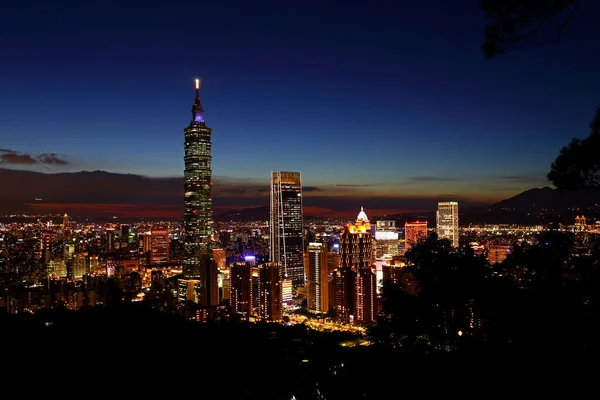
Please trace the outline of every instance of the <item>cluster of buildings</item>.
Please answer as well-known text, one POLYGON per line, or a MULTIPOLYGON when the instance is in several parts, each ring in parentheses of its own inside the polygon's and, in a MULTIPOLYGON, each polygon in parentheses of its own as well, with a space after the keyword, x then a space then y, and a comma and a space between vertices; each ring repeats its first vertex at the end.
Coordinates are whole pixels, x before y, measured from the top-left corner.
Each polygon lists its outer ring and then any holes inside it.
MULTIPOLYGON (((0 298, 10 310, 34 309, 33 305, 51 307, 59 301, 73 308, 107 302, 118 293, 133 300, 153 299, 162 307, 183 310, 189 318, 202 320, 221 315, 226 307, 231 316, 251 320, 282 321, 286 311, 303 307, 310 313, 324 316, 344 323, 367 324, 375 320, 379 310, 379 295, 381 283, 386 280, 402 283, 408 291, 417 291, 414 283, 405 271, 406 261, 402 254, 434 230, 457 248, 459 244, 459 211, 457 201, 438 202, 435 227, 428 227, 427 220, 409 221, 398 227, 395 220, 380 220, 372 224, 362 207, 354 223, 315 230, 307 228, 303 216, 302 180, 300 172, 274 171, 270 178, 270 218, 266 224, 245 227, 236 233, 230 227, 218 226, 212 218, 211 130, 205 123, 199 95, 200 86, 197 80, 191 123, 184 129, 185 147, 185 207, 183 223, 143 224, 108 224, 100 226, 77 227, 64 215, 61 226, 49 226, 36 231, 31 253, 22 264, 34 284, 21 294, 5 292, 0 298), (40 293, 38 297, 31 295, 31 288, 40 293), (41 270, 30 265, 42 265, 41 270)), ((498 263, 505 257, 509 246, 497 244, 488 254, 498 263)), ((0 243, 0 248, 19 248, 30 239, 10 237, 15 243, 0 243)), ((585 220, 577 219, 577 226, 585 225, 585 220)), ((4 266, 0 251, 0 273, 4 266)), ((12 265, 22 265, 12 259, 12 265)), ((23 271, 17 271, 19 280, 23 271)))

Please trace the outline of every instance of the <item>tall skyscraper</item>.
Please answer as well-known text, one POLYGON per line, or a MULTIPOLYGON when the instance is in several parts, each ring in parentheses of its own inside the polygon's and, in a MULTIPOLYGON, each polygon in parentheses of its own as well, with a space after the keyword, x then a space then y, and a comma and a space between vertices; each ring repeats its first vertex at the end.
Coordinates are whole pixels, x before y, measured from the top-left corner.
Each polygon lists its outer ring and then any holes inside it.
POLYGON ((196 94, 194 104, 192 108, 192 120, 188 127, 184 129, 184 145, 185 149, 184 164, 184 200, 185 204, 184 219, 185 236, 184 240, 183 281, 179 285, 182 290, 179 297, 193 300, 204 306, 210 306, 218 304, 218 273, 216 264, 213 259, 211 237, 212 232, 211 179, 211 129, 205 125, 202 105, 199 98, 200 80, 196 79, 196 94), (189 295, 192 285, 196 292, 194 296, 189 295))
POLYGON ((437 233, 439 239, 449 239, 453 247, 458 247, 459 243, 459 225, 458 202, 452 201, 448 202, 438 202, 438 209, 436 213, 437 225, 437 233))
POLYGON ((302 193, 301 176, 300 172, 286 172, 279 171, 271 173, 270 236, 270 262, 282 263, 284 278, 291 281, 296 286, 304 284, 304 276, 303 253, 304 249, 303 226, 302 193))
POLYGON ((357 217, 355 225, 346 225, 343 232, 340 235, 341 266, 356 269, 366 267, 370 268, 374 261, 372 257, 373 250, 371 230, 371 225, 367 216, 362 207, 357 217))
POLYGON ((309 311, 317 313, 326 313, 328 310, 328 258, 328 243, 309 243, 305 258, 306 285, 307 293, 307 307, 309 311))
POLYGON ((335 298, 335 307, 338 318, 345 321, 354 321, 365 323, 373 321, 377 313, 376 277, 373 271, 373 261, 372 228, 367 216, 361 206, 361 210, 357 217, 355 225, 346 225, 340 237, 341 266, 334 275, 335 298))

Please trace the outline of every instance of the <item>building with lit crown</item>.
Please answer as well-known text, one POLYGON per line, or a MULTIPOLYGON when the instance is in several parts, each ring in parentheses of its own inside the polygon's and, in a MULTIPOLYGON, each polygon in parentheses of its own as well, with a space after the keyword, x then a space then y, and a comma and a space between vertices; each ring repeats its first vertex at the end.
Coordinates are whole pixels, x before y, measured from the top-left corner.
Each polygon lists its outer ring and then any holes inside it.
POLYGON ((192 108, 192 120, 188 127, 184 129, 184 147, 185 151, 184 160, 184 202, 185 206, 184 217, 184 237, 183 282, 179 283, 180 292, 179 299, 192 300, 202 306, 212 306, 218 304, 219 300, 218 289, 218 275, 217 266, 212 255, 212 226, 211 179, 212 175, 211 164, 211 129, 205 125, 202 105, 199 97, 200 81, 196 78, 196 94, 194 104, 192 108))
POLYGON ((371 224, 362 206, 354 225, 346 225, 340 236, 340 266, 333 276, 333 287, 335 291, 335 311, 338 318, 343 321, 367 323, 374 321, 378 312, 378 302, 376 290, 376 275, 374 271, 373 248, 373 242, 371 224))
POLYGON ((301 172, 287 172, 277 171, 271 173, 270 216, 270 261, 282 263, 283 270, 283 276, 285 280, 290 280, 294 286, 303 285, 305 280, 303 256, 304 246, 304 238, 302 200, 301 172))

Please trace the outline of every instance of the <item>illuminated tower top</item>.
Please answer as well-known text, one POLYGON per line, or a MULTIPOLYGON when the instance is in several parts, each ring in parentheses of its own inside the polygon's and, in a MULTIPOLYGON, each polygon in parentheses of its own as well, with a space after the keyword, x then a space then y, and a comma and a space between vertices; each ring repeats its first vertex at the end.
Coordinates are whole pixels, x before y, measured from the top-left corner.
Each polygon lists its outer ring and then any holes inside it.
POLYGON ((361 205, 361 210, 357 217, 356 221, 357 225, 361 225, 364 224, 369 223, 369 220, 365 212, 364 213, 364 209, 361 205))
POLYGON ((203 124, 204 124, 203 109, 203 107, 200 101, 199 93, 201 85, 201 82, 199 78, 195 79, 195 85, 196 93, 194 105, 193 104, 192 111, 193 118, 192 122, 203 124))

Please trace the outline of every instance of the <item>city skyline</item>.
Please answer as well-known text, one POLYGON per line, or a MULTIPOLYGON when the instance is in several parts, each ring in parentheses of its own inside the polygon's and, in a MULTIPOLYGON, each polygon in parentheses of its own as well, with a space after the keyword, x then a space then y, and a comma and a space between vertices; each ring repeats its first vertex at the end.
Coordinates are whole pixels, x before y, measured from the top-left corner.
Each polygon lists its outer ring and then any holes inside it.
POLYGON ((359 30, 352 27, 362 11, 348 7, 340 17, 326 17, 327 6, 289 4, 282 8, 256 8, 245 10, 260 17, 248 23, 216 6, 204 7, 200 34, 211 33, 198 45, 202 57, 189 52, 190 37, 184 22, 193 15, 175 7, 159 17, 159 10, 151 6, 140 9, 124 5, 116 18, 111 7, 88 9, 89 4, 66 12, 49 26, 43 24, 43 4, 33 12, 19 4, 8 6, 6 29, 15 35, 7 62, 0 66, 2 105, 0 167, 48 174, 76 173, 72 175, 52 175, 47 181, 66 180, 59 187, 73 188, 67 192, 32 184, 37 180, 24 172, 0 173, 3 185, 10 187, 27 181, 31 187, 0 201, 5 210, 60 211, 110 209, 121 215, 135 210, 179 216, 181 209, 174 200, 183 192, 181 137, 176 133, 187 107, 186 91, 197 75, 204 79, 205 104, 210 111, 210 125, 220 133, 214 137, 214 210, 267 206, 269 174, 273 169, 302 171, 307 215, 350 215, 362 204, 374 215, 434 209, 438 200, 458 200, 461 204, 497 202, 530 188, 549 185, 544 177, 560 148, 574 136, 585 137, 600 82, 593 69, 595 52, 577 43, 591 30, 590 4, 583 5, 577 23, 559 45, 542 46, 507 60, 485 61, 479 49, 485 18, 476 7, 466 7, 460 19, 446 20, 449 5, 440 1, 437 7, 374 8, 359 30), (103 177, 116 192, 91 195, 79 171, 109 170, 103 177), (142 193, 130 187, 131 174, 145 177, 142 193), (415 22, 404 26, 392 18, 401 12, 415 22), (106 33, 105 21, 111 21, 121 43, 106 33), (162 40, 160 47, 138 40, 143 32, 148 40, 162 40), (119 69, 102 61, 121 57, 119 69), (301 11, 307 20, 301 23, 290 18, 301 11), (31 98, 45 105, 31 112, 31 98), (316 29, 308 29, 308 21, 319 22, 316 29), (33 60, 45 56, 44 67, 33 60), (297 151, 281 152, 282 145, 297 151), (259 25, 267 19, 275 25, 259 25))

